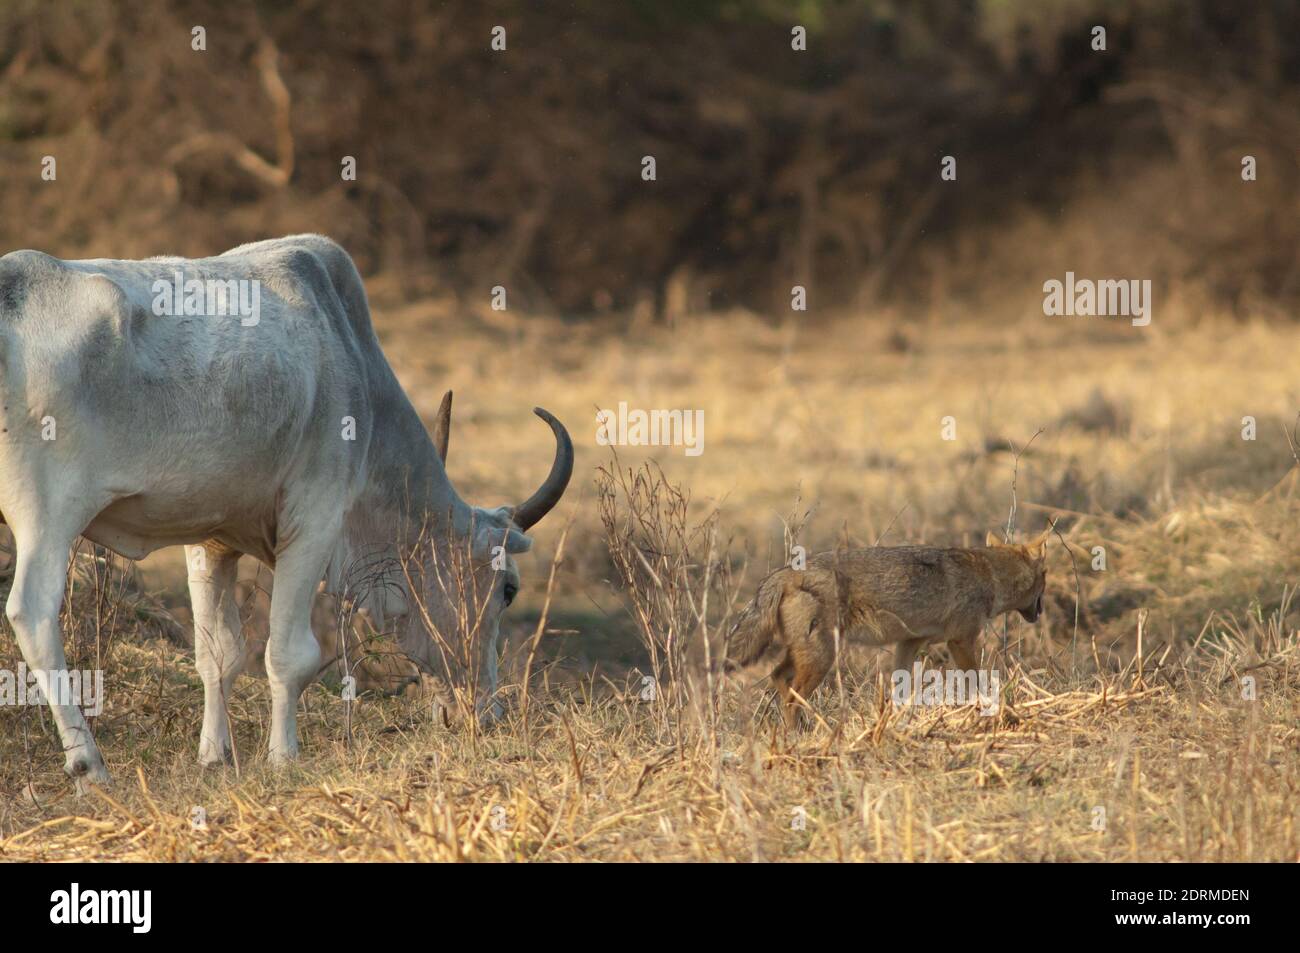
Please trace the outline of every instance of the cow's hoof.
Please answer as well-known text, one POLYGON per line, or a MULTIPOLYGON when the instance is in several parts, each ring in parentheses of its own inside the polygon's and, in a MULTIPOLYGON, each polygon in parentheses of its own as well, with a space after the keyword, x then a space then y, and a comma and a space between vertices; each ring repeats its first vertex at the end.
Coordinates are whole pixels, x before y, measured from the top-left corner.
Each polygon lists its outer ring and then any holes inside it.
POLYGON ((215 769, 233 766, 233 755, 230 749, 227 748, 222 752, 213 751, 200 753, 198 761, 201 767, 205 769, 215 769))
POLYGON ((97 754, 87 754, 83 753, 70 758, 65 767, 65 771, 73 781, 79 795, 87 794, 91 786, 111 786, 112 779, 101 757, 97 754))

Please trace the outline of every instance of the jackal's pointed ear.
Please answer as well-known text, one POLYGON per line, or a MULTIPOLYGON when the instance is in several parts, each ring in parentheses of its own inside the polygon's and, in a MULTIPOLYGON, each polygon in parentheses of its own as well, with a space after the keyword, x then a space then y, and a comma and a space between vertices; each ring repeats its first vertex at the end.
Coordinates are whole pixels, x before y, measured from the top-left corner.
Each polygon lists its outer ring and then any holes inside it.
POLYGON ((1041 562, 1045 560, 1047 543, 1054 529, 1050 526, 1041 533, 1026 544, 1026 549, 1032 557, 1041 562))
POLYGON ((1004 545, 1002 540, 996 533, 989 531, 986 535, 986 547, 992 548, 992 547, 1004 545))

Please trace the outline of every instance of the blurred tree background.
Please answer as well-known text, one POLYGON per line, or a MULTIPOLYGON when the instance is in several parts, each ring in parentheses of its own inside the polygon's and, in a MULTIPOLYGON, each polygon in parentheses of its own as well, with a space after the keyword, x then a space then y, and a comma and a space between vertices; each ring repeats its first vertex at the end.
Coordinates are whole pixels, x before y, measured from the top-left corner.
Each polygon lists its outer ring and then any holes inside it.
POLYGON ((688 310, 788 311, 791 285, 807 285, 812 313, 890 306, 945 316, 996 315, 1040 298, 1042 281, 1073 269, 1082 276, 1152 278, 1166 305, 1175 296, 1190 311, 1293 314, 1300 293, 1300 4, 1288 0, 1230 3, 1211 0, 600 0, 426 3, 404 0, 197 3, 187 0, 5 0, 0 7, 0 245, 74 257, 204 256, 252 240, 298 231, 325 232, 346 245, 368 276, 385 276, 402 296, 449 294, 483 301, 494 284, 511 289, 511 305, 577 316, 624 310, 666 319, 688 310), (957 157, 957 182, 940 181, 940 160, 957 157), (1256 157, 1259 181, 1242 181, 1244 155, 1256 157), (642 156, 655 157, 657 180, 642 181, 642 156), (43 156, 56 157, 57 180, 41 179, 43 156), (807 51, 791 49, 793 27, 807 29, 807 51), (194 26, 205 27, 207 51, 190 48, 194 26), (495 25, 506 28, 506 51, 490 48, 495 25), (1092 49, 1093 26, 1106 27, 1106 51, 1092 49), (345 156, 356 158, 355 182, 340 176, 345 156))

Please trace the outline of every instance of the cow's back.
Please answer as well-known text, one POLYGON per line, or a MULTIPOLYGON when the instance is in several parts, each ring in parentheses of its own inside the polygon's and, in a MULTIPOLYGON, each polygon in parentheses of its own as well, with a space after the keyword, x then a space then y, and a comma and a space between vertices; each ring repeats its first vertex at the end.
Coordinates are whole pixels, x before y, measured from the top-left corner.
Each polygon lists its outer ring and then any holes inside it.
POLYGON ((104 520, 130 535, 160 525, 179 538, 219 524, 259 524, 271 519, 282 488, 309 479, 347 488, 362 478, 375 396, 396 386, 371 329, 359 278, 344 251, 325 238, 307 236, 246 245, 214 258, 60 261, 29 251, 0 258, 0 392, 4 397, 4 433, 0 435, 0 467, 10 478, 36 475, 42 467, 88 481, 84 491, 116 498, 104 520), (180 277, 181 289, 194 280, 239 288, 245 302, 257 301, 257 315, 206 313, 184 314, 185 296, 169 293, 180 277), (55 422, 54 440, 41 430, 47 420, 55 422))

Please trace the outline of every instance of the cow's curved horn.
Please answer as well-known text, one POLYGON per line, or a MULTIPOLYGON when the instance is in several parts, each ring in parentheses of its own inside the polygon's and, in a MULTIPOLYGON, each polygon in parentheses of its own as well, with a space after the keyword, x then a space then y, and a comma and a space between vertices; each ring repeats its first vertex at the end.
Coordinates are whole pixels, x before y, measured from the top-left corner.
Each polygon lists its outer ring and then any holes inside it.
POLYGON ((536 406, 533 411, 550 426, 555 436, 557 445, 555 458, 550 472, 543 484, 530 498, 516 508, 513 515, 514 522, 525 531, 538 522, 559 502, 572 475, 574 463, 574 450, 569 434, 563 425, 545 409, 536 406))
POLYGON ((433 433, 433 441, 440 459, 445 465, 448 449, 453 392, 449 389, 443 396, 434 424, 433 433))

